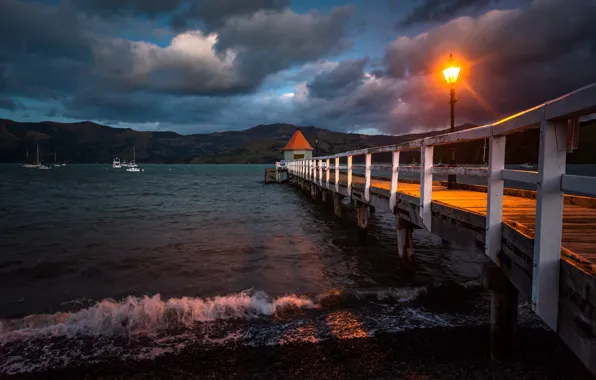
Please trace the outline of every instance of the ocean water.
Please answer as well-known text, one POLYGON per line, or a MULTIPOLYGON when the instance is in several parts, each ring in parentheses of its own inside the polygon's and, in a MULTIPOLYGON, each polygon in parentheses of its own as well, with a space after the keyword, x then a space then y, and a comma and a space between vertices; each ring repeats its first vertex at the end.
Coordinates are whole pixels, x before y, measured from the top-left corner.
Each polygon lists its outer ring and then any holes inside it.
MULTIPOLYGON (((290 185, 263 185, 264 165, 145 165, 144 173, 131 173, 105 165, 72 165, 45 171, 21 168, 17 165, 0 165, 0 359, 0 375, 36 371, 110 359, 136 361, 176 352, 189 345, 276 345, 299 341, 317 342, 325 339, 369 337, 380 332, 393 332, 434 327, 474 326, 488 323, 488 298, 480 283, 485 257, 448 244, 421 230, 414 231, 416 272, 404 270, 397 255, 394 218, 386 213, 371 214, 368 239, 361 242, 356 233, 355 212, 346 205, 345 218, 337 221, 333 212, 290 185)), ((520 323, 539 328, 544 328, 524 303, 520 304, 520 323)))

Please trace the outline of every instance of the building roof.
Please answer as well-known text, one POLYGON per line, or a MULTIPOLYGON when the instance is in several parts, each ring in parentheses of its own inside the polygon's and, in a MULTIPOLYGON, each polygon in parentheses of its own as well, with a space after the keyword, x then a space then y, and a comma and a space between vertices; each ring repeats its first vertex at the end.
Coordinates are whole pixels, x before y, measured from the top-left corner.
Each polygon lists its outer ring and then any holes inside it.
POLYGON ((308 142, 304 136, 298 128, 287 144, 282 150, 314 150, 308 142))

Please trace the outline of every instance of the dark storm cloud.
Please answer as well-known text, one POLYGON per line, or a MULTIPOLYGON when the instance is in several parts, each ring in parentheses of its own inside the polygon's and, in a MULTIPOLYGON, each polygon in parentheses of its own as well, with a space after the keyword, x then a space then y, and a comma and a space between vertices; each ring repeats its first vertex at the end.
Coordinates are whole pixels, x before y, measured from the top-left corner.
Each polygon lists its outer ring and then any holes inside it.
POLYGON ((285 9, 289 6, 289 0, 253 0, 249 1, 243 0, 190 0, 183 9, 176 13, 172 21, 175 29, 183 29, 191 27, 198 21, 209 30, 217 29, 223 25, 226 19, 233 17, 250 15, 262 10, 269 11, 281 11, 285 9))
POLYGON ((4 109, 13 111, 13 110, 17 109, 17 104, 11 99, 7 97, 0 95, 0 109, 4 109))
POLYGON ((308 13, 298 14, 288 10, 281 12, 260 11, 249 16, 236 16, 227 19, 224 26, 215 34, 206 35, 198 31, 190 31, 177 35, 168 47, 164 48, 148 43, 112 39, 96 44, 94 51, 99 74, 118 88, 151 91, 174 94, 209 95, 215 96, 252 93, 256 91, 267 76, 296 65, 319 59, 337 53, 350 46, 347 36, 348 21, 352 12, 351 7, 334 8, 329 14, 308 13))
POLYGON ((183 0, 90 0, 80 1, 70 0, 69 3, 89 13, 96 13, 105 16, 111 16, 119 14, 143 14, 153 16, 174 11, 183 3, 183 0))
POLYGON ((289 0, 89 0, 83 1, 69 0, 68 4, 90 15, 98 15, 105 18, 122 16, 141 15, 153 17, 160 16, 170 20, 173 27, 180 32, 189 29, 200 29, 206 31, 211 31, 222 26, 228 18, 238 16, 246 16, 262 10, 271 11, 281 11, 289 7, 289 0))
POLYGON ((131 95, 115 92, 96 92, 89 90, 84 90, 76 94, 64 103, 61 115, 76 119, 86 119, 99 120, 111 123, 119 122, 142 123, 156 121, 185 124, 210 121, 214 119, 228 103, 227 99, 206 97, 181 97, 143 93, 136 93, 131 95))
POLYGON ((353 91, 362 84, 364 73, 364 67, 367 61, 365 58, 360 60, 351 60, 343 61, 334 69, 328 72, 321 73, 315 76, 307 85, 311 96, 319 98, 325 98, 327 99, 341 96, 353 91))
POLYGON ((91 59, 91 51, 88 37, 83 33, 76 14, 67 8, 58 6, 53 6, 37 3, 12 0, 1 0, 0 5, 0 51, 2 59, 9 61, 16 55, 28 55, 33 59, 37 57, 66 57, 80 59, 91 59))
POLYGON ((227 49, 234 49, 238 51, 238 60, 240 76, 248 78, 256 78, 260 81, 268 75, 295 65, 311 61, 342 52, 351 46, 351 41, 347 38, 348 24, 353 13, 352 7, 333 8, 329 14, 321 14, 313 12, 305 14, 297 14, 291 11, 276 12, 260 11, 249 16, 227 18, 225 25, 218 30, 219 36, 216 47, 220 51, 227 49))
POLYGON ((424 22, 441 22, 446 21, 460 14, 460 12, 472 9, 480 9, 500 2, 500 0, 424 0, 414 8, 400 23, 401 26, 409 26, 415 23, 424 22))
POLYGON ((458 90, 458 112, 459 122, 468 121, 477 122, 488 121, 517 112, 596 81, 594 66, 596 59, 596 30, 593 26, 593 21, 596 16, 596 2, 580 0, 534 0, 527 9, 492 11, 477 18, 459 18, 414 38, 399 38, 387 48, 386 58, 389 74, 403 81, 400 105, 392 112, 393 122, 415 126, 444 126, 447 119, 446 88, 440 81, 440 59, 452 52, 458 57, 465 58, 458 90), (467 85, 479 95, 474 96, 466 89, 467 85))
POLYGON ((209 95, 224 96, 253 93, 267 76, 294 65, 321 58, 350 46, 346 36, 346 24, 351 10, 345 8, 335 9, 328 14, 298 14, 285 10, 278 13, 270 10, 250 14, 254 9, 282 9, 288 3, 281 1, 261 0, 234 7, 235 2, 229 0, 209 1, 197 1, 196 6, 205 11, 204 17, 225 18, 225 24, 219 32, 219 42, 216 34, 210 35, 196 31, 190 31, 177 35, 166 48, 151 43, 114 38, 108 35, 98 35, 97 31, 106 31, 113 21, 102 21, 84 14, 77 14, 73 5, 84 6, 85 12, 99 12, 119 14, 136 10, 145 13, 174 10, 181 2, 110 1, 68 2, 53 5, 13 0, 0 1, 0 62, 5 64, 7 74, 6 93, 35 98, 56 98, 90 88, 96 91, 138 91, 185 95, 209 95))

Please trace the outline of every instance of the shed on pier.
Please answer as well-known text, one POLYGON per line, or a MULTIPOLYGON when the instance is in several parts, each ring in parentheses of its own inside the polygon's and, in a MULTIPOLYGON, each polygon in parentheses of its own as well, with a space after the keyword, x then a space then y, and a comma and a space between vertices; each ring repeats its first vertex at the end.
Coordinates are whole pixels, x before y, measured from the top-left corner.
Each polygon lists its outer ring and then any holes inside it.
POLYGON ((306 139, 302 133, 299 128, 298 128, 282 151, 284 151, 284 160, 287 162, 295 161, 296 160, 306 158, 311 158, 313 149, 306 139))

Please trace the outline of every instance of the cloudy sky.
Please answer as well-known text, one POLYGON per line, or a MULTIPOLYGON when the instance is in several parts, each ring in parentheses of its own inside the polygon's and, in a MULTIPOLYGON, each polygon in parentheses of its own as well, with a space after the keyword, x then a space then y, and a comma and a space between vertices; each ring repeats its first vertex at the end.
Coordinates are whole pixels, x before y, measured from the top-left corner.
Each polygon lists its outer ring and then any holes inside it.
POLYGON ((90 120, 114 126, 148 130, 173 130, 184 134, 245 129, 260 124, 283 122, 353 132, 394 134, 447 127, 449 122, 448 87, 442 81, 441 70, 451 52, 463 68, 458 88, 457 123, 483 123, 506 116, 596 81, 596 0, 0 0, 0 118, 28 121, 69 121, 90 120))

